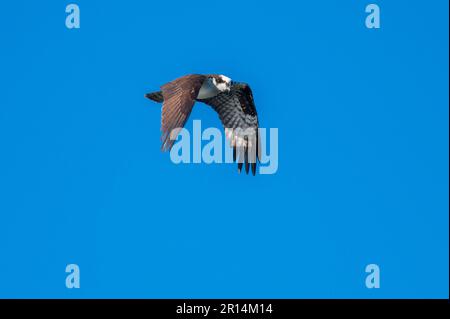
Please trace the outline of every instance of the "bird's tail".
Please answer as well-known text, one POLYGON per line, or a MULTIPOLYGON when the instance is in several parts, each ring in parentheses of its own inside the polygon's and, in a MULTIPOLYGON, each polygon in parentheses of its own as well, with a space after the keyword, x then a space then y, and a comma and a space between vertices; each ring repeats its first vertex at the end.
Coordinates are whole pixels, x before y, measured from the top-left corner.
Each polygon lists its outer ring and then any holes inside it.
POLYGON ((164 101, 163 95, 161 91, 157 91, 159 92, 156 92, 145 94, 145 97, 156 102, 161 103, 164 101))

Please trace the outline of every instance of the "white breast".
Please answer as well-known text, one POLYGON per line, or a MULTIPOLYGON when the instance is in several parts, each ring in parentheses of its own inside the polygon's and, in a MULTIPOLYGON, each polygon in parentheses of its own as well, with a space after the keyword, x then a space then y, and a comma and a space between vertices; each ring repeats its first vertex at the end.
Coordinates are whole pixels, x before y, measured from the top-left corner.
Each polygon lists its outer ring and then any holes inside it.
POLYGON ((204 82, 198 93, 197 99, 205 99, 210 98, 215 96, 220 92, 217 88, 212 82, 209 78, 204 81, 204 82))

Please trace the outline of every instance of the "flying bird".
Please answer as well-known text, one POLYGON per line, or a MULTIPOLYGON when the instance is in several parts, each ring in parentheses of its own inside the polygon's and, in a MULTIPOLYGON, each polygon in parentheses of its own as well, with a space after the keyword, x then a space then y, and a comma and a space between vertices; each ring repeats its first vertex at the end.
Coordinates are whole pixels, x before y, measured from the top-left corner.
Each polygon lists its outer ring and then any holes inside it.
POLYGON ((162 103, 161 130, 162 151, 170 151, 180 130, 184 127, 196 101, 209 105, 217 112, 225 130, 226 135, 233 150, 233 161, 238 162, 238 169, 240 173, 244 164, 247 175, 251 166, 252 174, 256 175, 256 164, 260 157, 260 144, 258 126, 258 118, 251 89, 249 85, 245 83, 235 82, 223 75, 213 74, 208 75, 192 74, 181 77, 161 86, 160 91, 146 94, 145 97, 158 103, 162 103))

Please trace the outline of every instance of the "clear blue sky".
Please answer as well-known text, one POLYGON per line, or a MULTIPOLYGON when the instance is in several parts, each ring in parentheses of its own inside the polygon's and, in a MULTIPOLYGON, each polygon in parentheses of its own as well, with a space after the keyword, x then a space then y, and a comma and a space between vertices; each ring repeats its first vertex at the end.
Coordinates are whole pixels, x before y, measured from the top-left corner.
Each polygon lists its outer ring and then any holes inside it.
MULTIPOLYGON (((82 1, 76 1, 81 10, 81 29, 70 31, 65 26, 65 1, 8 1, 0 7, 0 297, 123 297, 127 298, 160 297, 391 298, 448 297, 449 245, 448 208, 448 115, 448 1, 373 1, 381 7, 381 30, 369 30, 364 25, 366 1, 226 1, 182 1, 82 1), (143 98, 143 94, 174 78, 189 73, 220 73, 251 84, 262 126, 279 128, 279 167, 278 174, 252 177, 238 174, 234 165, 173 165, 168 154, 159 152, 160 107, 143 98), (365 265, 376 262, 381 268, 381 289, 365 288, 365 265), (81 268, 81 289, 65 288, 65 267, 74 262, 81 268)), ((198 104, 189 120, 202 119, 202 125, 221 127, 216 114, 206 107, 198 104)))

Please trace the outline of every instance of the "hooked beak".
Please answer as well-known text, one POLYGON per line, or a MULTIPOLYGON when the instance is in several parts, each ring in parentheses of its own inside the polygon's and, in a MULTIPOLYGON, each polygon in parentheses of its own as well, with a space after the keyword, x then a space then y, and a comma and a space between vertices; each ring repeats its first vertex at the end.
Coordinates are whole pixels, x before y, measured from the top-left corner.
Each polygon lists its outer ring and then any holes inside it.
POLYGON ((231 80, 230 85, 231 86, 227 87, 227 91, 228 93, 232 90, 231 89, 235 82, 233 80, 232 82, 231 80))

